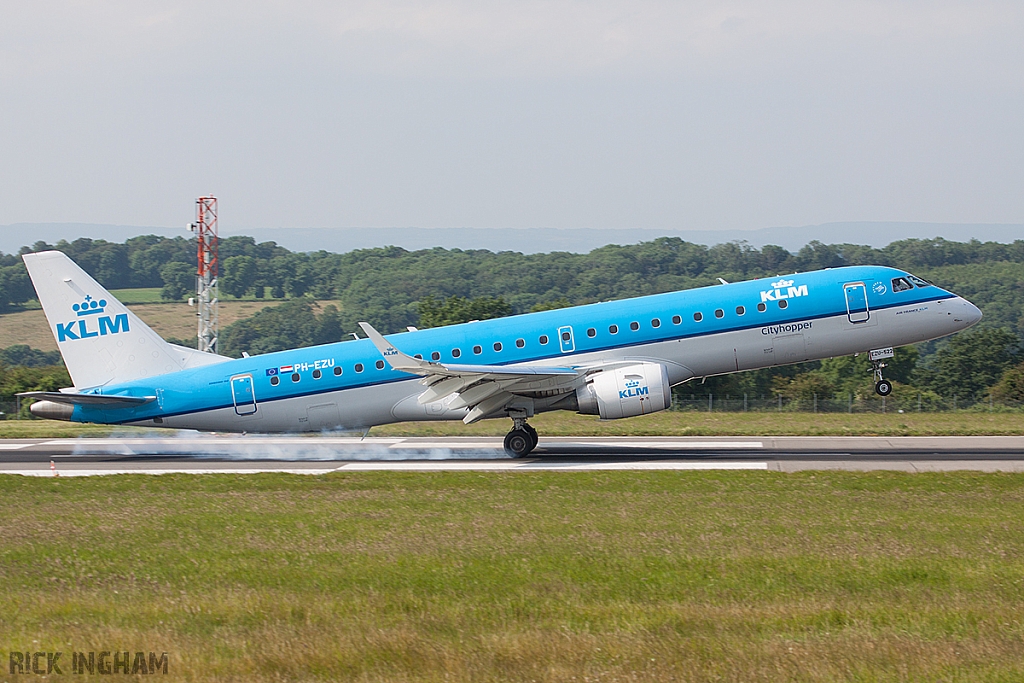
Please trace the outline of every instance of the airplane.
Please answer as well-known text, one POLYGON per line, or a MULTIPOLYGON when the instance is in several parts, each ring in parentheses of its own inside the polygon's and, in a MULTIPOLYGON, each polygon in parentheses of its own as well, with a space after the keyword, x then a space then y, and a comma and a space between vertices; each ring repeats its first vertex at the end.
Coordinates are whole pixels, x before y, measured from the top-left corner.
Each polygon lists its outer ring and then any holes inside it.
POLYGON ((29 409, 37 417, 82 422, 227 432, 268 433, 363 429, 400 421, 461 420, 468 425, 486 418, 510 418, 513 426, 503 441, 506 452, 516 458, 535 450, 539 436, 527 420, 542 411, 567 410, 608 420, 653 413, 671 407, 671 387, 699 378, 868 352, 880 396, 893 391, 882 372, 895 347, 942 337, 975 325, 983 314, 973 303, 905 271, 881 266, 849 266, 711 286, 383 336, 367 322, 360 323, 365 338, 234 359, 167 343, 61 251, 46 251, 22 256, 74 386, 57 392, 27 392, 20 395, 38 400, 29 409))

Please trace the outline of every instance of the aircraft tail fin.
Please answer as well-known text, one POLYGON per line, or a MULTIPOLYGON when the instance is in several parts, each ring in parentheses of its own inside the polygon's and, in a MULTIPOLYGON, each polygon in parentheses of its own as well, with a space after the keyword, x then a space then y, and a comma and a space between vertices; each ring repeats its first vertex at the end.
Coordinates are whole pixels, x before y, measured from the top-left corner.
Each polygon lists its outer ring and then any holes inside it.
POLYGON ((22 256, 51 330, 76 388, 81 389, 154 376, 192 367, 221 362, 229 358, 169 344, 61 251, 46 251, 22 256))

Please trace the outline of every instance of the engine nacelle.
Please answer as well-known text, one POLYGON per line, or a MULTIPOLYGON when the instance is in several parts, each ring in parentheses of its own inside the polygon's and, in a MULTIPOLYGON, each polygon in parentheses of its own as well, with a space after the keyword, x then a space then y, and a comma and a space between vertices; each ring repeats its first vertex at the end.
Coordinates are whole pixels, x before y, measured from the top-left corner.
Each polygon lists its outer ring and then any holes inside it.
POLYGON ((579 414, 599 415, 603 419, 618 419, 661 411, 671 407, 671 389, 666 365, 646 362, 597 373, 584 386, 577 389, 576 396, 579 414))

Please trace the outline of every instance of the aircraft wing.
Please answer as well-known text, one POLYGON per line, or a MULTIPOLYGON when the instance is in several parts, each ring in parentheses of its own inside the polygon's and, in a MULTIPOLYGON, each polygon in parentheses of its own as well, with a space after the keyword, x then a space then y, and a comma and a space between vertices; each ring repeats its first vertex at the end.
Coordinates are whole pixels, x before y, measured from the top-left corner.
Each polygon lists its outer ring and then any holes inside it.
POLYGON ((470 408, 463 422, 470 424, 504 407, 517 395, 529 395, 535 392, 567 393, 574 390, 578 379, 584 375, 587 370, 575 368, 532 365, 498 366, 488 365, 454 364, 421 360, 399 351, 368 323, 360 322, 361 327, 393 369, 422 376, 421 383, 428 387, 417 399, 420 404, 430 403, 457 393, 456 398, 447 406, 451 409, 470 408))

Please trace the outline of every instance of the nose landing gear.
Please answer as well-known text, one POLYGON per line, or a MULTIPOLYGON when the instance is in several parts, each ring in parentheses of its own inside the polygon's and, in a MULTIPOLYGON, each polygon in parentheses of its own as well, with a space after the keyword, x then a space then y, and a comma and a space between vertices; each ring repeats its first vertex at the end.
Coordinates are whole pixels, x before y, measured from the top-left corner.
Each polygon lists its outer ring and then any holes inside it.
POLYGON ((893 389, 891 382, 883 378, 882 373, 882 369, 887 366, 885 363, 878 361, 872 361, 873 374, 876 380, 875 386, 875 390, 877 394, 884 397, 890 395, 893 389))
POLYGON ((532 426, 527 423, 525 417, 513 417, 513 428, 506 436, 504 440, 504 449, 509 456, 514 457, 524 457, 536 448, 538 441, 538 433, 532 426))

